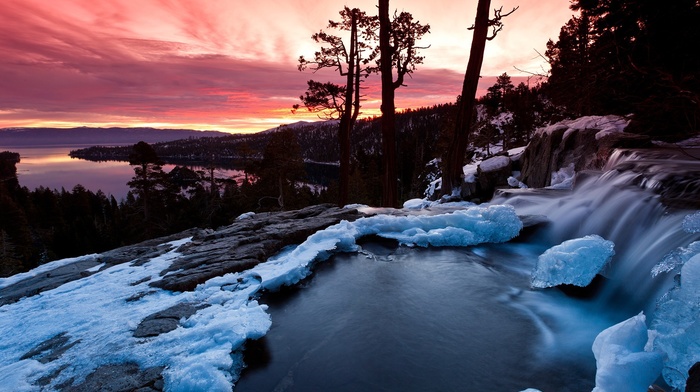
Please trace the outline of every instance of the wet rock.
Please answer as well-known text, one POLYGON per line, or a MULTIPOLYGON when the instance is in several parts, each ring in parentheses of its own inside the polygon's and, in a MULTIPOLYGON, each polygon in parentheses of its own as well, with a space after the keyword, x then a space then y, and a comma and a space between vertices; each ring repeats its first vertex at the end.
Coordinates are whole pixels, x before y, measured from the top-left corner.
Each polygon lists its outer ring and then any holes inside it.
POLYGON ((80 341, 78 340, 70 342, 70 337, 64 333, 61 333, 39 344, 21 357, 20 360, 33 359, 45 364, 54 361, 64 354, 65 352, 80 341))
POLYGON ((61 389, 62 391, 79 392, 92 392, 96 391, 109 392, 140 391, 142 392, 161 391, 163 387, 162 376, 163 367, 155 367, 144 369, 140 369, 138 365, 134 363, 126 363, 101 366, 88 376, 82 384, 75 386, 67 386, 61 389))
POLYGON ((570 128, 566 122, 550 126, 544 131, 538 131, 532 138, 521 159, 522 163, 521 180, 531 188, 539 188, 551 185, 551 174, 561 169, 573 165, 575 171, 590 170, 598 170, 603 167, 614 150, 618 148, 647 148, 652 146, 651 140, 643 136, 619 132, 605 133, 601 135, 596 135, 606 126, 603 122, 597 127, 582 129, 570 128))
POLYGON ((338 208, 328 205, 315 205, 301 210, 272 213, 256 214, 247 219, 237 221, 231 225, 214 231, 200 231, 193 238, 191 243, 184 246, 179 251, 184 255, 179 258, 167 269, 162 272, 163 278, 150 284, 151 286, 174 291, 191 291, 199 284, 211 278, 229 273, 240 272, 251 268, 282 250, 286 246, 301 243, 312 234, 344 219, 353 220, 363 215, 355 210, 338 208))
POLYGON ((139 338, 152 337, 169 332, 177 328, 181 319, 190 317, 205 306, 197 306, 185 303, 186 304, 179 304, 159 312, 153 314, 143 319, 139 324, 133 334, 134 337, 139 338))
POLYGON ((103 263, 93 258, 87 258, 68 265, 64 265, 48 272, 27 278, 7 287, 0 289, 0 306, 16 302, 22 298, 32 296, 44 291, 50 290, 72 281, 91 275, 87 270, 103 263))
POLYGON ((500 186, 507 186, 508 184, 507 180, 512 174, 512 162, 508 156, 496 156, 485 160, 478 166, 477 173, 479 188, 479 195, 482 199, 487 200, 491 199, 496 188, 500 186))

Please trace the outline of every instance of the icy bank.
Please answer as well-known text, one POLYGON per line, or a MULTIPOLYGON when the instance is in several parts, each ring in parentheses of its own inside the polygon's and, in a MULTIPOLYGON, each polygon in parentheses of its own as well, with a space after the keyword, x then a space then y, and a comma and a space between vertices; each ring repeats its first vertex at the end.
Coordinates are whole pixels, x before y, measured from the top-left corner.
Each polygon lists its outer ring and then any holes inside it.
POLYGON ((357 250, 356 240, 364 236, 373 235, 396 240, 402 245, 411 246, 467 246, 485 243, 496 243, 505 242, 517 236, 522 228, 522 223, 512 206, 495 205, 487 207, 473 206, 452 213, 435 215, 407 216, 380 215, 359 219, 353 222, 344 221, 312 235, 304 242, 292 250, 255 267, 250 271, 262 276, 264 288, 274 290, 283 285, 292 285, 309 275, 314 261, 326 259, 333 252, 344 252, 357 250))
POLYGON ((570 284, 583 287, 588 285, 614 255, 614 243, 608 241, 597 235, 589 235, 581 238, 566 241, 549 249, 539 256, 535 269, 532 274, 532 287, 539 288, 553 287, 562 284, 570 284))
POLYGON ((677 286, 660 299, 651 326, 655 334, 653 345, 654 349, 662 352, 667 356, 662 373, 667 383, 678 390, 684 390, 688 371, 696 362, 700 361, 700 311, 700 255, 695 255, 686 262, 681 269, 680 280, 677 286))
MULTIPOLYGON (((159 288, 157 283, 181 271, 171 267, 196 255, 199 265, 205 262, 201 253, 193 252, 198 247, 213 257, 219 257, 215 251, 224 245, 214 241, 225 235, 232 236, 230 227, 194 240, 187 238, 167 243, 163 254, 103 268, 93 274, 0 307, 0 390, 9 385, 12 391, 58 390, 59 386, 78 387, 89 381, 99 369, 117 365, 132 364, 142 372, 162 376, 165 391, 230 391, 243 365, 241 349, 246 340, 258 338, 266 334, 272 324, 266 306, 257 302, 257 293, 264 289, 273 290, 283 285, 291 285, 308 276, 314 263, 327 258, 334 252, 358 250, 357 239, 369 235, 393 238, 408 246, 462 246, 506 241, 518 235, 522 224, 511 206, 468 207, 451 213, 428 216, 401 216, 379 215, 339 223, 315 232, 300 244, 250 269, 210 278, 190 291, 176 292, 159 288), (177 319, 173 329, 139 337, 134 333, 147 317, 178 306, 191 306, 193 313, 177 319)), ((119 382, 117 373, 113 379, 99 380, 106 385, 119 382)), ((126 389, 137 389, 144 385, 133 385, 126 389)), ((241 222, 257 219, 253 216, 241 222)))
POLYGON ((644 313, 640 314, 613 326, 601 332, 594 341, 592 348, 597 363, 596 384, 593 392, 640 391, 647 391, 648 386, 654 382, 661 372, 662 364, 662 357, 660 353, 647 351, 645 348, 649 339, 649 333, 646 326, 644 313))

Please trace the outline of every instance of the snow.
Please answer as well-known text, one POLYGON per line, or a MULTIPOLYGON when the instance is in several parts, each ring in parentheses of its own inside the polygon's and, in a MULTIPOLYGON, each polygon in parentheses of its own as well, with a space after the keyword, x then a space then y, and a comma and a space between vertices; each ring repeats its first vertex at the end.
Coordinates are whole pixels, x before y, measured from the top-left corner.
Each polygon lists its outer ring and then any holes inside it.
POLYGON ((596 134, 596 140, 611 134, 623 132, 631 120, 619 116, 611 115, 605 116, 586 116, 571 120, 564 120, 559 122, 537 130, 535 134, 550 134, 555 131, 565 129, 569 132, 573 130, 577 130, 594 129, 599 131, 596 134))
POLYGON ((510 176, 507 180, 509 186, 516 188, 526 189, 529 187, 514 176, 510 176))
POLYGON ((127 263, 100 270, 94 274, 0 308, 0 386, 12 386, 13 391, 36 391, 39 378, 54 375, 48 390, 62 384, 77 385, 101 365, 135 363, 141 368, 162 367, 166 391, 231 391, 243 366, 241 349, 246 340, 264 337, 272 324, 265 305, 257 303, 256 294, 262 290, 274 290, 284 285, 294 284, 310 274, 313 264, 326 259, 333 253, 359 250, 356 239, 371 234, 394 239, 407 246, 465 246, 488 242, 504 242, 518 235, 522 225, 512 206, 471 206, 450 213, 414 216, 375 215, 350 222, 344 221, 311 235, 307 240, 248 270, 210 279, 190 292, 177 293, 151 287, 150 283, 161 279, 161 272, 181 256, 177 248, 189 242, 190 238, 167 243, 171 250, 138 266, 127 263), (146 316, 185 303, 203 305, 194 315, 180 321, 178 328, 151 338, 135 338, 132 333, 146 316), (57 359, 44 363, 40 361, 42 354, 26 359, 22 358, 39 344, 60 335, 66 337, 68 349, 57 359))
POLYGON ((535 268, 532 274, 532 287, 539 288, 551 287, 563 284, 570 284, 582 287, 587 286, 609 261, 614 254, 614 243, 606 240, 597 235, 590 235, 580 238, 566 241, 547 250, 539 257, 535 268))
POLYGON ((592 348, 597 363, 596 385, 592 392, 641 391, 647 391, 648 386, 654 382, 661 372, 662 364, 662 354, 645 350, 650 335, 645 322, 645 314, 640 314, 613 326, 601 332, 594 341, 592 348))
POLYGON ((506 167, 510 164, 511 160, 508 156, 496 156, 482 161, 479 166, 482 172, 490 172, 498 170, 506 167))
POLYGON ((567 166, 562 168, 555 172, 552 172, 550 186, 546 187, 548 189, 556 189, 567 190, 572 189, 575 177, 575 167, 573 163, 572 163, 567 166))
POLYGON ((242 220, 251 218, 256 214, 253 212, 247 212, 240 215, 235 219, 238 220, 242 220))
POLYGON ((662 373, 666 382, 671 386, 680 390, 684 390, 688 369, 700 360, 700 307, 700 255, 694 255, 681 267, 680 282, 658 301, 657 307, 651 325, 654 333, 653 348, 666 356, 662 373))

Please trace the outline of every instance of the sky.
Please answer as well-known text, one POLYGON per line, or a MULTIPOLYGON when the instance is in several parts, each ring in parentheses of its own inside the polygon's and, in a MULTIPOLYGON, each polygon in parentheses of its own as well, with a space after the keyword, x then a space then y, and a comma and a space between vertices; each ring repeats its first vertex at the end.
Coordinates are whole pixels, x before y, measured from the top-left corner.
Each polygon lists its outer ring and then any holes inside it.
MULTIPOLYGON (((335 1, 287 0, 244 1, 233 0, 3 0, 0 17, 0 127, 144 126, 237 132, 255 132, 294 122, 318 120, 317 116, 302 110, 293 115, 291 109, 305 90, 307 79, 344 83, 337 74, 297 70, 299 55, 310 57, 320 47, 310 38, 313 33, 326 29, 328 20, 339 20, 338 12, 346 5, 359 8, 370 14, 376 14, 376 0, 335 1)), ((414 108, 454 101, 460 92, 468 57, 476 8, 477 0, 394 0, 389 4, 392 9, 411 12, 416 20, 431 25, 431 31, 419 44, 430 47, 422 52, 426 60, 396 93, 397 109, 414 108)), ((527 79, 523 70, 535 73, 546 73, 547 64, 537 53, 544 53, 547 40, 557 38, 560 29, 572 14, 567 0, 503 0, 491 4, 506 11, 516 6, 521 8, 504 20, 505 28, 487 45, 482 72, 481 93, 495 81, 495 76, 507 72, 516 84, 527 79)), ((367 80, 362 112, 364 116, 379 115, 379 76, 367 80)))

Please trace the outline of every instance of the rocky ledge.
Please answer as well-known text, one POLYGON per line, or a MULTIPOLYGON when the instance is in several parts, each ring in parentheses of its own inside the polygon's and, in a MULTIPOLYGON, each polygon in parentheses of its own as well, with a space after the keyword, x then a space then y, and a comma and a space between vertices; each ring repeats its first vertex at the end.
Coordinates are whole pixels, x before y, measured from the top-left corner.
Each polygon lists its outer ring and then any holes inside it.
MULTIPOLYGON (((301 243, 311 234, 345 220, 352 221, 365 215, 354 209, 343 209, 329 205, 316 205, 301 210, 271 213, 247 214, 228 226, 217 229, 195 229, 98 254, 75 259, 75 262, 61 263, 54 269, 44 269, 42 273, 13 281, 0 290, 0 306, 16 302, 25 297, 30 297, 91 275, 119 264, 141 265, 173 249, 163 244, 180 239, 193 238, 177 250, 181 256, 160 273, 162 279, 153 282, 150 286, 156 291, 156 287, 172 291, 193 291, 197 285, 215 277, 249 269, 281 251, 287 246, 301 243)), ((140 369, 134 363, 100 366, 79 385, 72 385, 72 380, 58 386, 59 390, 125 390, 156 391, 162 388, 161 368, 140 369)), ((179 321, 190 316, 208 305, 183 303, 155 313, 142 319, 132 333, 135 338, 150 338, 173 330, 179 325, 179 321)), ((22 359, 32 359, 44 364, 60 359, 69 348, 79 342, 65 332, 42 342, 23 355, 22 359)), ((56 373, 38 380, 39 387, 46 386, 63 370, 59 368, 56 373)), ((145 292, 125 301, 136 301, 150 293, 145 292)), ((146 278, 132 284, 142 284, 148 282, 146 278)))

